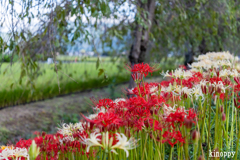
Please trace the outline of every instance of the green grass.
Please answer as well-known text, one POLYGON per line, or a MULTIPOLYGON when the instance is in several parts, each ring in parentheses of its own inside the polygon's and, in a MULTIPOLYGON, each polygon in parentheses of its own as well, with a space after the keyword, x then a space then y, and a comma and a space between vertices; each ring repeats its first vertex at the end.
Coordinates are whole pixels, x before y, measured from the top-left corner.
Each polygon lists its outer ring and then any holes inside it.
POLYGON ((86 62, 84 63, 65 63, 61 65, 61 69, 59 69, 58 74, 54 71, 54 64, 49 65, 47 64, 38 64, 40 67, 40 69, 38 77, 34 83, 36 87, 33 91, 30 85, 26 85, 28 79, 26 78, 23 79, 22 84, 19 84, 20 71, 20 63, 15 63, 12 67, 7 63, 3 63, 0 70, 0 77, 1 81, 0 88, 0 97, 1 95, 0 104, 1 107, 9 105, 14 105, 27 102, 41 100, 41 99, 50 98, 61 94, 65 94, 78 91, 105 86, 115 78, 118 83, 120 82, 127 81, 128 77, 126 76, 127 72, 118 70, 124 67, 118 63, 113 64, 111 63, 103 63, 98 67, 104 69, 109 78, 108 81, 103 82, 104 78, 103 75, 98 76, 98 70, 96 70, 96 63, 86 62), (59 87, 58 82, 60 85, 60 94, 59 92, 59 87), (5 74, 2 73, 6 70, 5 74))
MULTIPOLYGON (((114 85, 120 83, 129 81, 130 76, 129 72, 125 70, 124 66, 124 62, 118 61, 115 63, 108 62, 109 58, 103 58, 97 71, 96 67, 96 63, 89 61, 85 61, 81 63, 65 63, 61 64, 57 74, 54 70, 54 64, 46 64, 40 63, 38 64, 40 69, 38 72, 38 77, 33 82, 35 85, 35 89, 26 84, 29 82, 28 78, 24 78, 21 84, 19 84, 19 79, 21 70, 20 63, 14 63, 11 67, 9 63, 2 63, 0 70, 0 77, 1 81, 0 86, 0 107, 14 105, 51 98, 60 95, 67 94, 79 91, 107 86, 107 85, 112 84, 114 85), (107 81, 104 79, 104 75, 98 76, 98 73, 100 68, 105 70, 108 77, 107 81), (60 93, 59 90, 59 83, 60 85, 60 93)), ((159 64, 161 69, 152 75, 161 75, 158 73, 163 70, 174 69, 177 65, 181 64, 181 60, 179 61, 173 58, 166 60, 162 60, 159 64)), ((94 57, 90 60, 95 60, 94 57)))

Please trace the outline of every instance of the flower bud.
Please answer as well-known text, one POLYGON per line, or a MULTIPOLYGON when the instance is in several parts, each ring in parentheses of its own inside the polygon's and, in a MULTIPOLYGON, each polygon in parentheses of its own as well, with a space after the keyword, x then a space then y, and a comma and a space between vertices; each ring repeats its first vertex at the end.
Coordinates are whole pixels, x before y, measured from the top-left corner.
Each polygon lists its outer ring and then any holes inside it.
POLYGON ((43 139, 46 135, 46 132, 43 131, 42 134, 43 139))
POLYGON ((222 105, 220 108, 221 113, 225 112, 224 111, 224 107, 222 105))
POLYGON ((192 127, 192 120, 190 120, 186 118, 184 120, 184 126, 185 124, 186 128, 191 129, 192 127))
POLYGON ((195 143, 196 142, 198 141, 200 137, 200 133, 198 131, 194 130, 192 133, 192 139, 195 143))
POLYGON ((29 148, 28 152, 30 159, 36 159, 40 152, 40 148, 36 145, 35 141, 33 139, 31 146, 29 148))
POLYGON ((225 121, 226 120, 226 116, 225 113, 222 113, 222 121, 225 121))

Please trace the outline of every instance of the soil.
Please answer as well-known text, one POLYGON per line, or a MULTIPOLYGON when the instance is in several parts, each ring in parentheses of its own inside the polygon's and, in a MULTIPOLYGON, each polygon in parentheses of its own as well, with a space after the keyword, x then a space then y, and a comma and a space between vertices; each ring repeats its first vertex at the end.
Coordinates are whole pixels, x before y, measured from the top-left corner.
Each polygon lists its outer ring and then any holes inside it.
MULTIPOLYGON (((6 108, 0 110, 0 145, 10 144, 14 143, 22 138, 26 139, 34 136, 33 133, 35 131, 44 131, 48 133, 54 133, 61 122, 69 123, 72 122, 72 123, 77 122, 81 118, 80 113, 87 114, 91 113, 92 107, 92 102, 90 98, 98 99, 101 98, 125 98, 124 90, 128 87, 127 83, 118 85, 113 85, 105 88, 97 89, 76 93, 42 101, 30 103, 24 105, 20 105, 6 108)), ((160 78, 153 78, 146 81, 160 81, 160 78)))

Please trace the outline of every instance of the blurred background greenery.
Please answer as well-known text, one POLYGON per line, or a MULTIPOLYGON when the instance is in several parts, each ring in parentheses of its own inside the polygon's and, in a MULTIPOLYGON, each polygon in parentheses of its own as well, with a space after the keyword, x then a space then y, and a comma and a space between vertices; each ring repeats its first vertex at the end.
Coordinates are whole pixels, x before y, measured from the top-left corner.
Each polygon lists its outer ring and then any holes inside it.
MULTIPOLYGON (((1 0, 0 5, 0 80, 0 107, 15 105, 40 100, 84 90, 130 81, 130 74, 123 68, 127 64, 134 64, 143 62, 158 65, 160 69, 152 75, 158 75, 163 70, 173 69, 182 64, 192 63, 195 56, 211 51, 221 51, 228 50, 236 55, 239 54, 240 30, 240 2, 233 0, 171 0, 167 1, 161 0, 78 0, 1 0)), ((129 87, 134 85, 130 83, 129 87)))

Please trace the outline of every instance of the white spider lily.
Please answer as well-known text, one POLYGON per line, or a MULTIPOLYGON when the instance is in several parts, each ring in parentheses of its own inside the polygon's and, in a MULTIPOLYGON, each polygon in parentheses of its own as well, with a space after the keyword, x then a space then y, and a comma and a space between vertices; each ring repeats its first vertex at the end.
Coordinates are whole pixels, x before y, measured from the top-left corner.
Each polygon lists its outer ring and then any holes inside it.
POLYGON ((69 124, 63 123, 61 127, 62 128, 58 128, 58 132, 63 135, 66 136, 72 136, 73 130, 74 128, 72 123, 69 124))
POLYGON ((199 55, 197 59, 199 61, 197 62, 192 63, 192 65, 188 65, 193 69, 191 70, 200 71, 202 70, 200 69, 205 69, 207 70, 211 68, 219 68, 223 66, 227 66, 231 67, 234 60, 238 60, 239 59, 235 57, 228 52, 210 52, 205 55, 199 55))
POLYGON ((103 147, 103 145, 98 142, 102 141, 98 138, 96 137, 101 136, 101 134, 96 132, 95 132, 90 134, 90 138, 86 138, 84 137, 85 138, 81 137, 82 142, 81 140, 81 142, 86 145, 87 145, 87 150, 85 151, 89 152, 90 147, 95 147, 96 146, 103 147))
POLYGON ((73 133, 78 130, 82 130, 80 131, 84 130, 82 126, 82 122, 77 122, 79 123, 71 124, 73 123, 68 124, 64 123, 62 124, 61 128, 58 128, 58 133, 59 133, 65 136, 72 136, 73 133))
POLYGON ((176 110, 175 106, 171 107, 172 106, 168 106, 164 104, 163 107, 164 117, 167 117, 170 113, 174 113, 176 110))
POLYGON ((85 151, 89 152, 90 147, 94 147, 99 146, 97 147, 102 147, 106 153, 110 152, 111 151, 116 154, 118 154, 115 149, 122 149, 126 152, 127 158, 129 155, 128 149, 129 150, 133 149, 137 147, 137 140, 136 140, 133 138, 132 137, 128 140, 126 136, 123 134, 116 133, 116 139, 119 141, 114 145, 112 145, 113 141, 113 137, 109 138, 109 134, 108 132, 104 133, 103 131, 102 136, 102 140, 101 140, 98 138, 97 137, 102 135, 99 133, 95 132, 90 134, 90 138, 86 138, 81 137, 82 143, 87 145, 87 150, 85 151))
POLYGON ((162 85, 161 90, 161 91, 166 92, 171 92, 175 89, 174 88, 171 83, 170 83, 168 87, 163 87, 162 85))
POLYGON ((22 159, 20 157, 24 157, 28 159, 29 159, 29 157, 28 152, 26 148, 16 148, 15 151, 15 153, 14 153, 17 160, 19 158, 19 160, 22 159))
POLYGON ((165 72, 167 73, 163 73, 161 74, 165 77, 170 77, 182 79, 188 78, 192 76, 192 75, 191 71, 185 71, 181 68, 178 69, 177 68, 174 72, 173 70, 171 76, 168 72, 170 71, 165 72))
POLYGON ((90 114, 88 117, 88 119, 92 120, 96 118, 98 115, 99 114, 90 114))
POLYGON ((204 54, 206 55, 203 54, 201 55, 200 55, 195 59, 200 60, 210 59, 209 58, 209 54, 204 54))
POLYGON ((118 103, 117 104, 122 101, 126 101, 126 99, 124 98, 118 98, 114 100, 114 103, 118 103))
POLYGON ((99 108, 101 109, 97 108, 96 109, 96 113, 94 114, 90 114, 88 117, 88 119, 92 119, 91 120, 95 119, 98 115, 100 113, 106 113, 106 109, 103 107, 99 108))
POLYGON ((191 89, 187 87, 183 87, 181 92, 185 94, 186 94, 186 95, 191 97, 192 95, 192 89, 191 89))
POLYGON ((232 62, 229 60, 219 60, 221 61, 216 61, 218 62, 213 64, 217 64, 215 66, 215 68, 219 68, 220 67, 225 66, 229 67, 232 66, 232 62))
POLYGON ((161 75, 163 75, 164 79, 166 77, 170 77, 173 76, 168 73, 170 71, 168 70, 167 69, 166 73, 162 72, 161 75))
POLYGON ((219 89, 224 92, 222 93, 225 93, 225 91, 228 87, 229 86, 225 87, 227 86, 223 84, 222 81, 218 81, 218 83, 214 82, 215 83, 211 83, 213 84, 211 85, 215 87, 215 91, 217 91, 219 89))
POLYGON ((20 160, 22 156, 23 157, 27 158, 27 160, 29 160, 29 157, 28 152, 26 148, 10 148, 8 147, 4 149, 0 154, 0 159, 7 159, 11 157, 16 157, 16 160, 20 160))
POLYGON ((202 101, 204 98, 204 94, 202 92, 201 85, 199 84, 197 85, 195 85, 192 89, 192 95, 198 100, 199 97, 202 97, 202 101))
POLYGON ((208 58, 212 60, 212 61, 221 60, 234 60, 234 56, 232 54, 231 55, 229 51, 225 51, 227 52, 209 52, 205 55, 209 57, 208 58))
POLYGON ((213 62, 208 59, 205 59, 198 62, 195 62, 188 66, 191 68, 192 68, 193 72, 195 70, 204 69, 208 70, 208 69, 212 68, 213 62))
POLYGON ((223 69, 225 70, 221 70, 219 73, 219 76, 222 77, 238 77, 239 75, 238 71, 235 69, 234 69, 231 71, 227 69, 223 69))
POLYGON ((200 82, 200 86, 207 86, 208 81, 204 80, 201 80, 200 82))
POLYGON ((116 134, 118 141, 115 145, 110 148, 113 150, 110 150, 117 154, 118 153, 114 150, 117 149, 123 149, 126 153, 126 157, 130 156, 129 155, 128 149, 129 150, 133 149, 137 147, 137 141, 139 140, 137 140, 132 137, 128 140, 126 136, 122 133, 121 134, 117 133, 116 134))
POLYGON ((13 157, 14 155, 14 150, 10 148, 5 148, 0 154, 0 159, 8 159, 8 157, 13 157))
POLYGON ((156 86, 152 86, 151 88, 150 86, 150 90, 149 88, 151 95, 156 95, 158 91, 158 87, 156 86))

